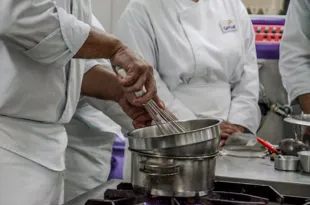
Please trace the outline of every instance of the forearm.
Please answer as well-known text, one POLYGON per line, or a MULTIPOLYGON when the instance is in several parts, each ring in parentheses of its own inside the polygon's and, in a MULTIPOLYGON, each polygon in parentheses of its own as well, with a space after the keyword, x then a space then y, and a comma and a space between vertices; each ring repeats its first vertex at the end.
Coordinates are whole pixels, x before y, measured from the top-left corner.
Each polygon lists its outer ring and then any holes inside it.
POLYGON ((114 36, 103 31, 102 31, 92 28, 87 39, 83 45, 74 57, 75 58, 93 59, 100 58, 110 59, 118 50, 125 47, 119 39, 114 36))
POLYGON ((113 101, 118 102, 123 93, 123 90, 115 74, 106 70, 105 69, 102 65, 97 65, 94 67, 86 73, 85 72, 82 84, 82 94, 86 95, 87 96, 93 97, 105 100, 109 100, 113 101))
POLYGON ((300 95, 298 98, 298 100, 300 104, 302 111, 306 114, 310 114, 310 93, 308 93, 306 94, 300 95))

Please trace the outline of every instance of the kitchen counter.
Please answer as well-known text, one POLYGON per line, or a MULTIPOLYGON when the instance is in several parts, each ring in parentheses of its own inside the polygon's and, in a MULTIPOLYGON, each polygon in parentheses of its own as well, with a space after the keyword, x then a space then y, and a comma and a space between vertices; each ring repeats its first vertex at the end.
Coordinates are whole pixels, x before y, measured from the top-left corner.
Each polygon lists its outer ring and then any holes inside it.
MULTIPOLYGON (((277 171, 274 168, 273 162, 270 161, 269 158, 263 159, 245 158, 241 158, 226 156, 220 156, 217 158, 216 175, 216 180, 221 181, 227 181, 247 183, 256 184, 260 184, 269 185, 276 189, 280 194, 284 195, 293 196, 310 197, 310 175, 306 175, 301 173, 277 171)), ((102 199, 104 191, 109 188, 109 189, 114 188, 122 181, 120 180, 111 180, 94 189, 64 204, 67 205, 84 205, 87 200, 91 198, 94 199, 102 199)))
POLYGON ((216 176, 216 180, 221 181, 229 181, 247 183, 258 184, 262 184, 271 186, 278 191, 281 195, 293 196, 310 197, 310 175, 298 172, 291 172, 279 171, 274 169, 274 162, 270 161, 269 158, 264 159, 244 158, 221 156, 217 157, 216 176))

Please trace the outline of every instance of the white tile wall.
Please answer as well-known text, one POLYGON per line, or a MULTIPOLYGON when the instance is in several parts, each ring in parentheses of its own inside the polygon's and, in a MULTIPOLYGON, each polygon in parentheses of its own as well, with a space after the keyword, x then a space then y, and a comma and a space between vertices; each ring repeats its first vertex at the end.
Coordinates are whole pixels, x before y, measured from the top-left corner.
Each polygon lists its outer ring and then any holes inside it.
POLYGON ((113 32, 113 31, 118 20, 123 11, 130 0, 91 0, 93 12, 98 19, 108 32, 113 32))

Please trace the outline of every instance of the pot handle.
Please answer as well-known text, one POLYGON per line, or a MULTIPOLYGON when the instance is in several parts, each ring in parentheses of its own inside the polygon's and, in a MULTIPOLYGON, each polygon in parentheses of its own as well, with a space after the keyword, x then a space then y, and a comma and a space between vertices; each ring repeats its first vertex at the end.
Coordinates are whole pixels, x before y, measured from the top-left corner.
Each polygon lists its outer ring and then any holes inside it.
POLYGON ((151 164, 147 164, 146 161, 140 161, 140 171, 147 175, 152 176, 174 176, 178 174, 179 172, 179 165, 161 165, 151 164))

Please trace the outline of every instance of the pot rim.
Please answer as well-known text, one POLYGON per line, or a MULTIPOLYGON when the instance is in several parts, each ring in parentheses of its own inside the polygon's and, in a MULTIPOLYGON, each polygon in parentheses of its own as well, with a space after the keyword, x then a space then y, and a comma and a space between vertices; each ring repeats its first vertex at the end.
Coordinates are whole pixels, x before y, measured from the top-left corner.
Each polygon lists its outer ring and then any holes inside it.
MULTIPOLYGON (((210 126, 198 129, 192 130, 187 132, 175 134, 163 135, 156 136, 150 137, 136 137, 131 135, 131 134, 142 130, 146 128, 141 128, 137 129, 136 129, 132 131, 127 133, 126 137, 129 139, 131 138, 134 139, 139 139, 154 138, 159 139, 164 137, 175 136, 187 134, 189 134, 201 131, 212 128, 216 126, 219 126, 223 121, 222 119, 216 118, 198 118, 200 119, 186 120, 179 120, 174 122, 186 122, 193 121, 210 120, 214 120, 218 122, 210 126)), ((148 126, 147 128, 156 127, 158 126, 156 125, 151 125, 153 126, 148 126)))
POLYGON ((216 153, 212 154, 197 156, 190 157, 182 156, 170 156, 158 154, 152 154, 141 152, 140 151, 129 148, 128 149, 129 151, 133 153, 135 153, 142 156, 154 158, 165 158, 174 159, 187 160, 191 159, 196 160, 201 160, 210 158, 214 158, 214 157, 218 156, 218 150, 216 153))

